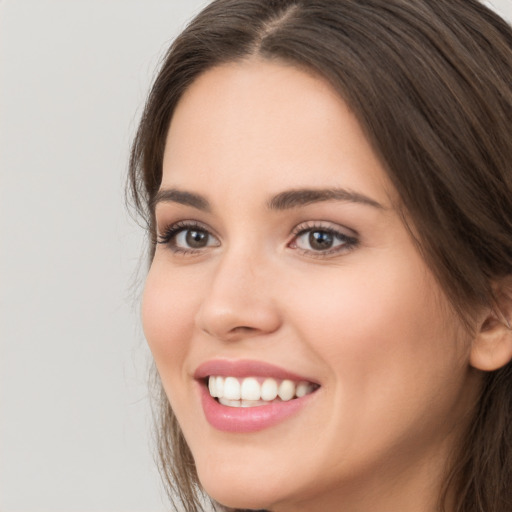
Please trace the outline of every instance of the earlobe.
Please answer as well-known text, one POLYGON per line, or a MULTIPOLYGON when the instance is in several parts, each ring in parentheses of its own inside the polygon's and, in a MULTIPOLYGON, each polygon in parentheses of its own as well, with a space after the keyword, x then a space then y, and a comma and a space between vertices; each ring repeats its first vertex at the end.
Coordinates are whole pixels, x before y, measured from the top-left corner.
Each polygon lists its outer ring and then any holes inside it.
POLYGON ((508 276, 507 278, 503 279, 495 289, 496 304, 493 309, 489 310, 480 324, 479 329, 473 342, 470 355, 470 364, 475 368, 484 371, 494 371, 504 366, 512 360, 512 330, 511 326, 512 310, 512 276, 508 276))

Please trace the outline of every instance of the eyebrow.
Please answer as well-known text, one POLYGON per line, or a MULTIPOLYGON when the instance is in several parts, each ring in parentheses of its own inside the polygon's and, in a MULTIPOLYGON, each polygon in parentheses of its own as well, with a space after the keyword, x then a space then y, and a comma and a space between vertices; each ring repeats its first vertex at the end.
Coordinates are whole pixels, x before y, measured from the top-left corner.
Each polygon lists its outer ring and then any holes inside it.
MULTIPOLYGON (((280 211, 300 207, 319 202, 336 201, 351 202, 371 206, 378 209, 387 209, 373 199, 362 194, 341 188, 325 189, 304 188, 285 191, 278 194, 271 198, 267 203, 268 209, 280 211)), ((195 208, 202 211, 211 211, 211 206, 208 200, 204 196, 194 193, 180 190, 172 188, 173 189, 160 189, 151 202, 151 208, 154 209, 159 202, 172 202, 195 208)))
POLYGON ((385 210, 383 205, 371 198, 359 193, 341 188, 328 189, 300 189, 285 191, 274 196, 268 203, 269 208, 273 210, 281 210, 290 209, 320 202, 335 201, 352 202, 366 205, 385 210))
POLYGON ((163 202, 172 202, 195 208, 204 211, 211 211, 211 207, 209 201, 204 197, 198 194, 190 192, 178 190, 179 189, 160 189, 151 202, 151 208, 153 211, 158 203, 163 202))

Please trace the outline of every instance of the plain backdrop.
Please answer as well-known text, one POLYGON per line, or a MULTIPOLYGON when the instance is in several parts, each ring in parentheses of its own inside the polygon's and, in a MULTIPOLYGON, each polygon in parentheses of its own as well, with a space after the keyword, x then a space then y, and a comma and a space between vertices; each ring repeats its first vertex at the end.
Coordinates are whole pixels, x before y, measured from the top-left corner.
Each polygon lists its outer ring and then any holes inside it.
MULTIPOLYGON (((150 358, 140 327, 138 305, 144 264, 136 276, 145 246, 142 230, 127 215, 123 194, 129 147, 151 79, 159 60, 171 40, 205 1, 193 0, 0 0, 0 495, 0 512, 160 512, 168 509, 152 459, 151 423, 147 385, 150 358)), ((494 7, 512 21, 512 0, 493 0, 494 7)))

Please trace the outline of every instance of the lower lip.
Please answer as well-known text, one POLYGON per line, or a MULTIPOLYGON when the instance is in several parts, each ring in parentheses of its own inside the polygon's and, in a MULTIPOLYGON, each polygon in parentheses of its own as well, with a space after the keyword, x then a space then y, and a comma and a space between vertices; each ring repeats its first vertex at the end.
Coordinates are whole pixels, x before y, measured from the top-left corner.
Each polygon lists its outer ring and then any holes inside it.
POLYGON ((222 405, 210 395, 208 389, 204 384, 200 383, 202 405, 207 421, 215 428, 221 431, 239 433, 247 433, 259 431, 275 425, 295 414, 307 404, 315 393, 312 393, 302 397, 283 402, 275 402, 264 405, 252 407, 231 407, 222 405))

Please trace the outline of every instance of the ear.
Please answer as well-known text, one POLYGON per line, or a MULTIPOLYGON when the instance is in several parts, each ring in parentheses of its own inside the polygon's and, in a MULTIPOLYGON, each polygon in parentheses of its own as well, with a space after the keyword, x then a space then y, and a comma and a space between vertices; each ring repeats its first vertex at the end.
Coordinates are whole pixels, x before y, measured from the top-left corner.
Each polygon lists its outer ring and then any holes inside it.
POLYGON ((483 314, 479 326, 477 333, 472 345, 470 356, 470 363, 474 368, 485 371, 492 371, 500 368, 512 360, 512 330, 511 326, 512 312, 512 276, 508 276, 495 283, 494 290, 496 301, 493 307, 483 314))

